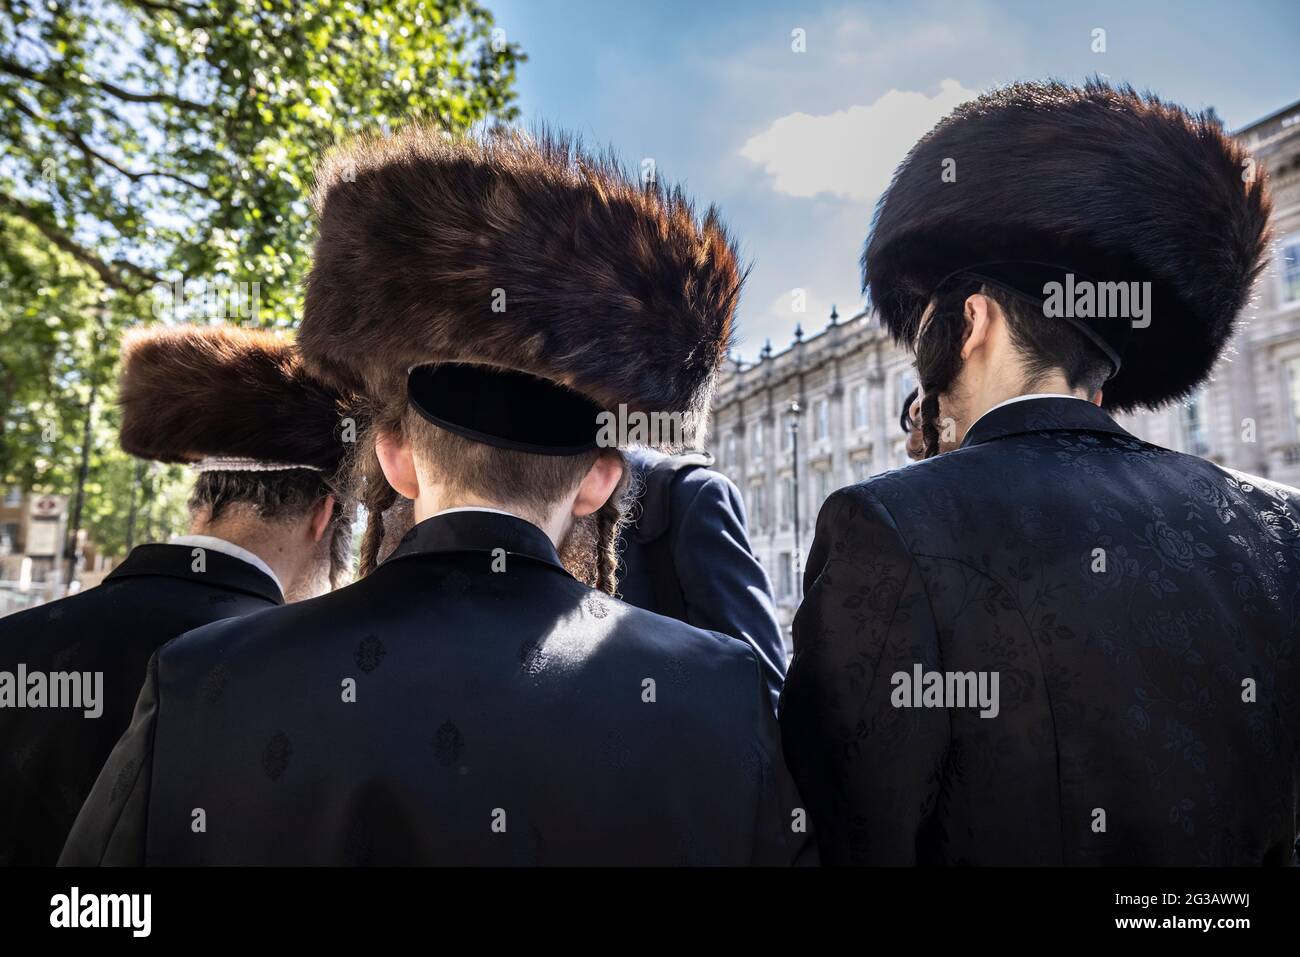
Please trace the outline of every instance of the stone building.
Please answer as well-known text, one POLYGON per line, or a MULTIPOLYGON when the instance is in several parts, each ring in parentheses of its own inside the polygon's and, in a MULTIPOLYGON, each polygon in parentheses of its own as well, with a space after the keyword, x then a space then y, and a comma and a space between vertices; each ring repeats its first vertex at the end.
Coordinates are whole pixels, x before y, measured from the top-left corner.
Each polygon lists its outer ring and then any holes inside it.
MULTIPOLYGON (((843 321, 833 311, 827 328, 806 339, 798 327, 790 347, 776 354, 766 345, 756 363, 734 362, 722 375, 712 408, 711 447, 720 469, 738 485, 746 502, 753 548, 771 578, 783 622, 787 627, 798 604, 802 564, 812 540, 818 509, 832 490, 908 463, 898 421, 903 400, 915 384, 911 361, 865 310, 843 321)), ((1270 262, 1257 287, 1257 299, 1247 311, 1232 344, 1209 383, 1187 402, 1157 412, 1120 417, 1131 432, 1156 444, 1198 454, 1230 467, 1300 487, 1300 106, 1299 102, 1237 133, 1269 172, 1273 191, 1275 243, 1270 262)))
POLYGON ((776 355, 766 346, 757 363, 733 365, 722 377, 712 407, 712 448, 718 469, 735 481, 745 499, 753 548, 771 578, 784 625, 788 625, 799 597, 799 571, 811 541, 817 510, 831 491, 886 470, 908 464, 898 419, 902 404, 915 382, 910 356, 897 347, 867 312, 862 312, 843 322, 833 313, 827 329, 806 340, 798 333, 792 347, 776 355), (798 445, 797 493, 794 447, 798 445))
MULTIPOLYGON (((17 487, 8 487, 0 497, 0 616, 61 597, 68 591, 65 576, 69 505, 67 496, 26 491, 17 487)), ((103 553, 83 528, 76 538, 77 551, 81 560, 74 588, 87 588, 99 584, 116 563, 103 553)))

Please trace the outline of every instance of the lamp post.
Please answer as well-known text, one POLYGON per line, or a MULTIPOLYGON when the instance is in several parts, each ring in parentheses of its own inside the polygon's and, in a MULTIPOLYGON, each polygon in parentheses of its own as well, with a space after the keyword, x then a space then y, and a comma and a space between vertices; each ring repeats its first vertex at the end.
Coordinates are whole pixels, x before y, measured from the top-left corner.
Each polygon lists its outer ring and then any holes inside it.
POLYGON ((799 496, 799 448, 798 443, 800 407, 798 400, 794 398, 790 405, 793 461, 792 465, 793 485, 793 506, 794 538, 793 570, 794 586, 798 591, 801 574, 801 554, 799 496))

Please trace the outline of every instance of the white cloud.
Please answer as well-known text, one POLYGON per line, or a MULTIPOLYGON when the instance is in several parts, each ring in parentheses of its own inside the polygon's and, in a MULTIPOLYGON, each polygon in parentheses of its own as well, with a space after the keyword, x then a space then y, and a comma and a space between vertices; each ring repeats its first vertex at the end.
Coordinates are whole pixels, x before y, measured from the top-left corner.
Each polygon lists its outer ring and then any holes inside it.
POLYGON ((978 95, 953 79, 944 79, 933 98, 917 92, 890 90, 869 105, 858 105, 820 116, 800 112, 780 117, 745 143, 740 154, 763 167, 777 192, 803 198, 828 193, 857 201, 871 201, 885 190, 895 168, 912 145, 940 119, 958 105, 978 95))
MULTIPOLYGON (((823 294, 824 290, 799 288, 783 292, 769 302, 764 314, 780 322, 779 328, 793 330, 796 324, 802 325, 805 334, 809 335, 818 331, 828 323, 832 304, 823 294)), ((789 342, 773 341, 774 349, 778 351, 787 347, 789 342)), ((845 314, 841 313, 839 318, 845 318, 845 314)))

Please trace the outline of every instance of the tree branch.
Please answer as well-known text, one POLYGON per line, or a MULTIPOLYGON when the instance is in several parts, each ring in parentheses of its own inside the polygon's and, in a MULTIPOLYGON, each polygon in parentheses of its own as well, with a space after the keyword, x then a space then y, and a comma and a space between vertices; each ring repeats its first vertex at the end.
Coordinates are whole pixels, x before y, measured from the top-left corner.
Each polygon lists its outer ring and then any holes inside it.
POLYGON ((210 104, 201 103, 166 93, 142 93, 128 90, 107 81, 93 80, 88 83, 77 78, 51 75, 39 73, 15 61, 5 58, 0 58, 0 70, 47 87, 52 87, 65 83, 102 90, 120 100, 129 102, 150 103, 167 103, 186 109, 205 112, 212 108, 210 104))
POLYGON ((112 159, 100 153, 91 146, 78 131, 62 124, 53 118, 41 116, 16 99, 11 100, 19 111, 36 122, 47 126, 80 151, 89 159, 98 160, 134 182, 146 178, 166 178, 180 183, 215 200, 214 194, 205 186, 182 176, 165 171, 149 170, 137 172, 123 167, 112 159))
POLYGON ((26 221, 39 231, 53 244, 94 270, 104 283, 112 288, 134 295, 142 293, 148 284, 160 282, 160 278, 126 260, 106 261, 77 242, 64 231, 50 223, 27 203, 0 191, 0 211, 6 211, 26 221), (146 281, 139 285, 129 282, 122 274, 123 271, 146 281))

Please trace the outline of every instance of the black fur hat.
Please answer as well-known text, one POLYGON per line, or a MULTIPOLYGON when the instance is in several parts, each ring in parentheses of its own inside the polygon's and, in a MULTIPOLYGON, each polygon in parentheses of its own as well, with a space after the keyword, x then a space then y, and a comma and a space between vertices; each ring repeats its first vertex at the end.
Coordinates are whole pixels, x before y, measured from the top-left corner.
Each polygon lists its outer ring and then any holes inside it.
POLYGON ((633 180, 610 156, 591 156, 561 134, 503 132, 481 137, 452 136, 429 126, 411 125, 391 137, 361 136, 329 154, 318 171, 314 199, 319 227, 298 341, 311 370, 335 384, 390 400, 404 396, 408 368, 434 362, 470 363, 528 373, 573 388, 606 409, 704 413, 717 369, 727 355, 742 277, 732 240, 712 207, 700 219, 679 189, 633 180))
POLYGON ((1227 342, 1265 259, 1270 208, 1263 173, 1212 116, 1191 114, 1152 95, 1091 80, 1080 88, 1055 82, 1013 84, 958 107, 912 148, 878 205, 863 257, 864 283, 885 327, 898 339, 912 345, 924 307, 942 279, 985 263, 1047 263, 1099 282, 1151 282, 1149 326, 1124 330, 1121 371, 1104 386, 1104 404, 1115 410, 1157 406, 1190 393, 1207 376, 1227 342))
POLYGON ((193 463, 205 458, 239 458, 264 463, 307 466, 331 474, 341 465, 347 449, 340 428, 346 411, 340 393, 309 376, 292 342, 269 331, 213 326, 155 326, 128 333, 123 342, 119 396, 122 448, 132 455, 165 462, 193 463))

